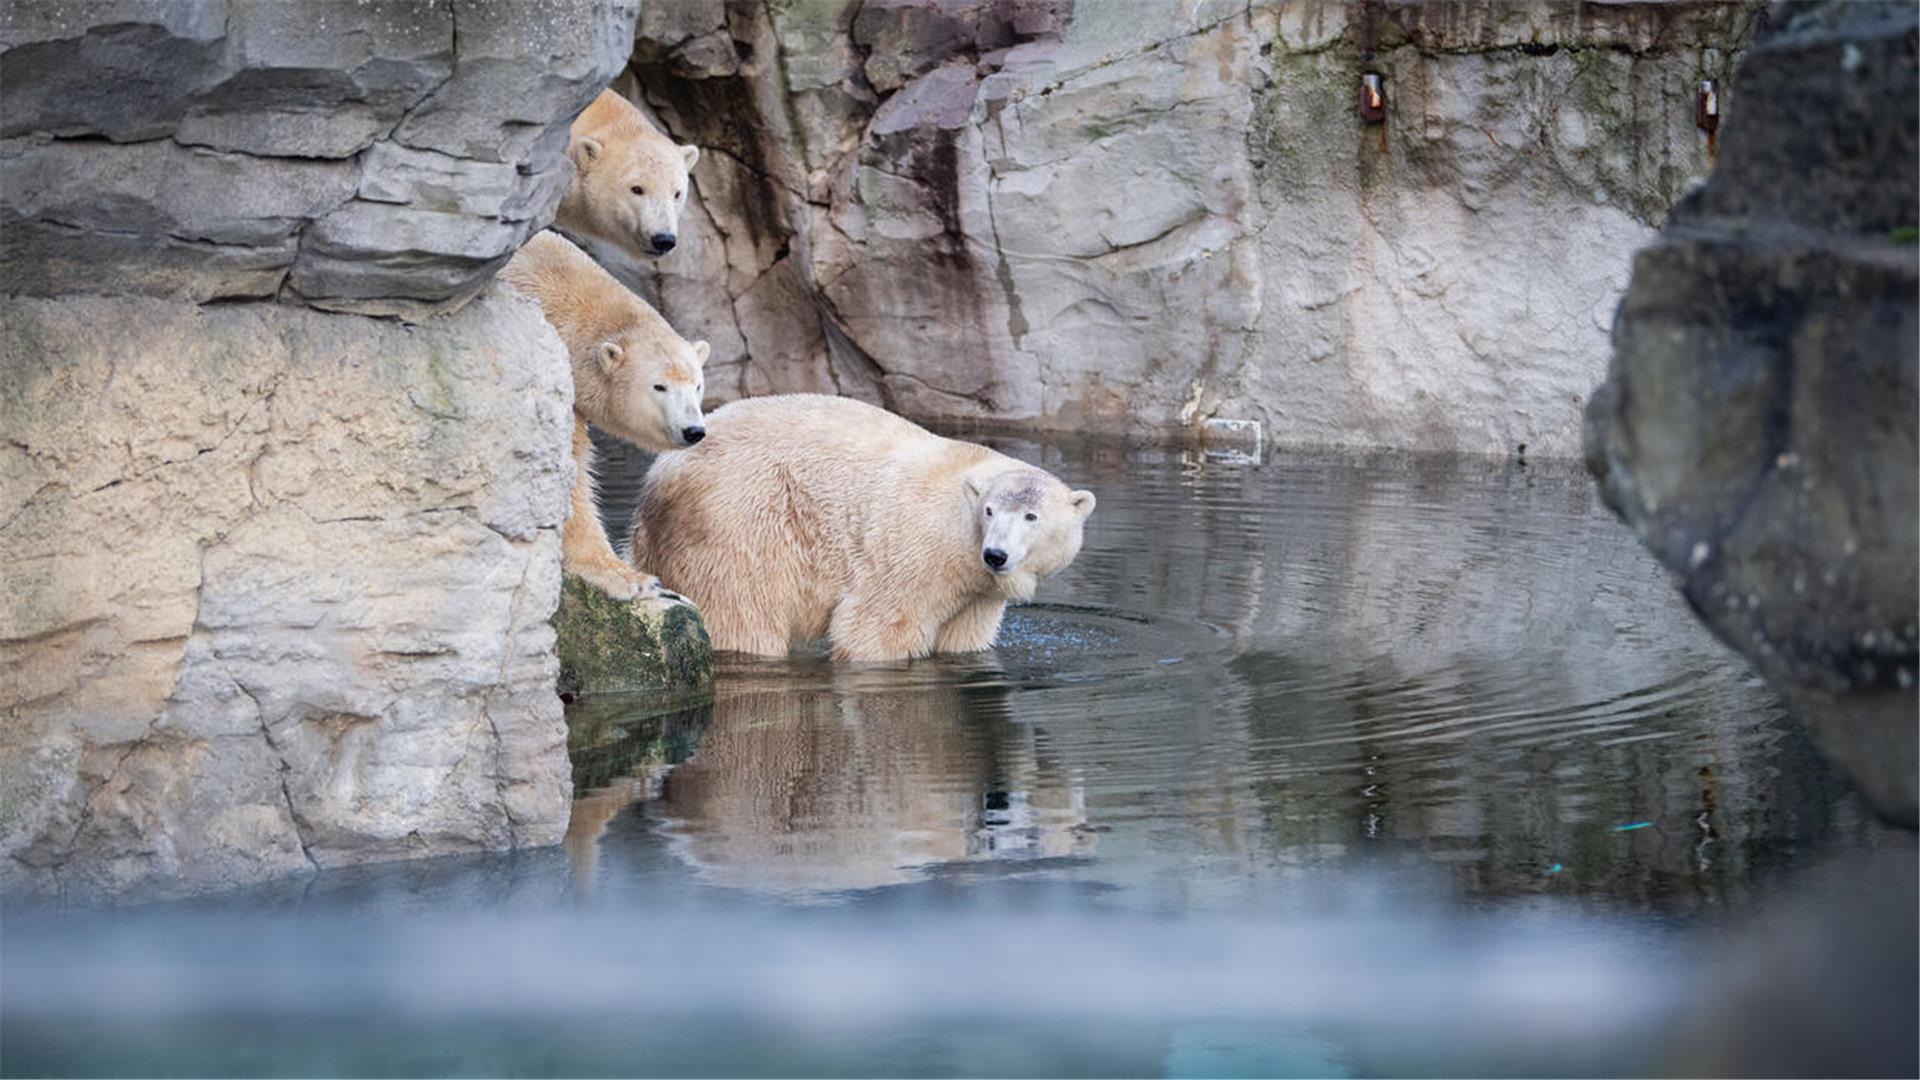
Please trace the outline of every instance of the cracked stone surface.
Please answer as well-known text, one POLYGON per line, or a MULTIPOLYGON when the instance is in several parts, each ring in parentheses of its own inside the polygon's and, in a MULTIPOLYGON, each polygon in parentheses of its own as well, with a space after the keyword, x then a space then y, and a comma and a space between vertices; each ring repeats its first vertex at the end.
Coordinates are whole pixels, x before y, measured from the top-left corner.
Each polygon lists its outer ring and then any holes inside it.
POLYGON ((1916 824, 1916 715, 1920 715, 1920 480, 1915 416, 1920 414, 1920 150, 1920 17, 1911 3, 1813 3, 1782 7, 1774 31, 1750 52, 1739 76, 1744 106, 1726 126, 1721 171, 1679 206, 1657 241, 1639 255, 1616 325, 1613 364, 1588 413, 1588 461, 1606 500, 1668 569, 1696 614, 1783 693, 1823 746, 1887 815, 1916 824))
POLYGON ((1175 5, 1016 0, 757 5, 689 0, 642 13, 631 71, 615 86, 655 112, 678 140, 703 146, 678 251, 645 267, 603 254, 684 332, 713 342, 708 384, 719 397, 823 389, 874 401, 916 417, 1026 428, 1191 432, 1212 417, 1260 420, 1275 443, 1577 456, 1585 396, 1607 367, 1607 330, 1634 252, 1713 159, 1693 116, 1696 80, 1719 79, 1729 114, 1740 108, 1731 73, 1762 7, 1754 2, 1357 5, 1319 0, 1219 0, 1175 5), (1361 71, 1385 75, 1388 122, 1364 126, 1355 109, 1361 71))
POLYGON ((572 173, 564 155, 567 124, 625 63, 638 10, 635 0, 304 0, 296 4, 246 0, 103 0, 89 3, 30 2, 0 5, 0 234, 0 291, 43 297, 109 291, 208 300, 282 298, 329 309, 418 318, 457 307, 478 293, 526 237, 547 224, 572 173))
POLYGON ((141 297, 0 300, 0 801, 0 893, 74 901, 187 893, 342 863, 554 844, 565 830, 570 786, 551 625, 560 590, 559 537, 571 480, 571 374, 563 347, 533 305, 501 289, 418 326, 268 303, 210 305, 141 297))

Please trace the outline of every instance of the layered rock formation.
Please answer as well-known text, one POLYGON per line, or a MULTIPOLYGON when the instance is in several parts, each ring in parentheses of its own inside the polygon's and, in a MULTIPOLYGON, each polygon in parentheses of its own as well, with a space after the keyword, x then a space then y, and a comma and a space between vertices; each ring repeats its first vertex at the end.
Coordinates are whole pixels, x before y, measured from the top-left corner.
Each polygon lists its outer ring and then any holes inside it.
POLYGON ((637 10, 633 3, 106 1, 0 6, 0 458, 0 892, 72 899, 191 891, 347 862, 557 843, 565 827, 570 788, 551 617, 560 596, 558 537, 571 481, 571 377, 565 351, 532 303, 486 288, 493 270, 550 217, 570 170, 563 154, 568 123, 626 60, 637 10))
POLYGON ((1658 241, 1640 255, 1617 322, 1612 370, 1588 413, 1588 459, 1608 502, 1668 568, 1701 618, 1787 695, 1824 745, 1890 817, 1916 822, 1916 735, 1920 714, 1920 483, 1916 417, 1920 410, 1920 124, 1920 15, 1910 3, 1784 5, 1776 33, 1757 46, 1741 69, 1742 107, 1727 127, 1721 166, 1707 186, 1681 204, 1658 241))
POLYGON ((1669 205, 1711 165, 1710 137, 1694 125, 1697 82, 1718 79, 1723 102, 1739 109, 1726 79, 1758 11, 1754 2, 1349 4, 1318 0, 1144 4, 1025 0, 743 4, 690 0, 643 11, 628 92, 653 108, 678 139, 704 147, 682 253, 632 274, 683 332, 715 343, 711 385, 723 396, 806 390, 858 395, 923 419, 1006 423, 1024 428, 1191 430, 1213 417, 1259 420, 1279 443, 1576 454, 1584 396, 1606 367, 1606 331, 1634 249, 1651 238, 1669 205), (1385 123, 1364 124, 1355 108, 1363 71, 1384 76, 1385 123))
POLYGON ((545 225, 571 174, 565 159, 567 124, 625 59, 637 10, 634 1, 496 4, 473 0, 265 3, 244 0, 108 0, 93 3, 25 2, 0 7, 0 230, 0 291, 25 294, 124 293, 183 296, 198 301, 287 296, 329 309, 420 316, 471 299, 529 234, 545 225))

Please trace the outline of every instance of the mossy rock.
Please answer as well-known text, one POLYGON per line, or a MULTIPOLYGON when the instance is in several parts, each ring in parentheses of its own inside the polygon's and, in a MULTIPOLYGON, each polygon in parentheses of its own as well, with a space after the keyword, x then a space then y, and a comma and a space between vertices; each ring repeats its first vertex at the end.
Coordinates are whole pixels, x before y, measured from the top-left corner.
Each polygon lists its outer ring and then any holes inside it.
POLYGON ((685 605, 666 606, 616 600, 571 574, 564 575, 560 602, 553 619, 560 669, 558 690, 565 695, 622 692, 696 693, 710 686, 714 664, 711 643, 696 609, 685 605))

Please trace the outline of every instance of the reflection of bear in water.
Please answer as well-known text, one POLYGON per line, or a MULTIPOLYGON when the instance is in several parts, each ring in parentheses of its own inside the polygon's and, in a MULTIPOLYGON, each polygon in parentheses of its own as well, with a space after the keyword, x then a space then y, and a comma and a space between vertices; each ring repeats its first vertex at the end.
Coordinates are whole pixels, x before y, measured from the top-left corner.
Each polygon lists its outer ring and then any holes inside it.
POLYGON ((866 888, 918 880, 930 866, 974 860, 1076 855, 1088 851, 1082 788, 1039 753, 1033 729, 1004 722, 1006 691, 945 685, 903 687, 841 672, 827 685, 721 686, 697 752, 666 776, 654 815, 680 855, 715 884, 792 893, 866 888))

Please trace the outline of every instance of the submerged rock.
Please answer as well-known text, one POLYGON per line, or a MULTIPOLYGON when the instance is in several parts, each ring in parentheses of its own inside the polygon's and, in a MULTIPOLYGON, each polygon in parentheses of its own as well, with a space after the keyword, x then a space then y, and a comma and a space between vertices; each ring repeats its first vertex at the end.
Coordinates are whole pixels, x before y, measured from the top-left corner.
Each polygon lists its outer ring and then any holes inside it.
POLYGON ((684 695, 705 689, 712 681, 713 657, 710 641, 697 611, 690 605, 652 601, 619 602, 574 575, 564 575, 559 605, 554 617, 560 670, 558 686, 563 695, 642 691, 684 695))
POLYGON ((1667 228, 1636 260, 1632 284, 1616 318, 1613 369, 1587 410, 1586 454, 1605 499, 1672 573, 1699 617, 1783 692, 1823 745, 1886 814, 1916 824, 1916 731, 1920 729, 1920 537, 1920 481, 1915 416, 1920 410, 1920 217, 1916 119, 1920 13, 1909 3, 1816 3, 1782 6, 1772 35, 1757 45, 1740 72, 1741 110, 1728 122, 1719 168, 1707 184, 1677 207, 1667 228))

